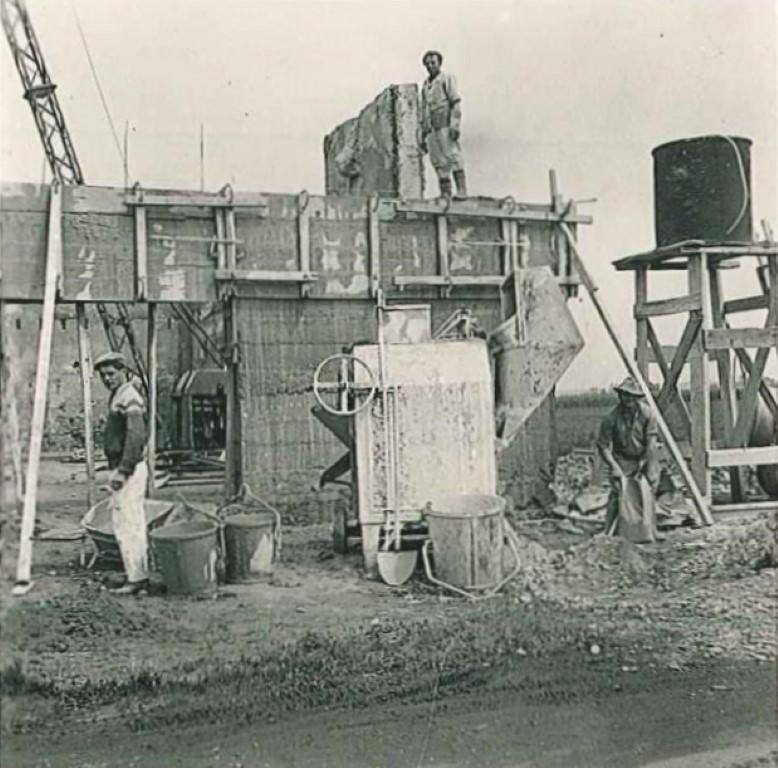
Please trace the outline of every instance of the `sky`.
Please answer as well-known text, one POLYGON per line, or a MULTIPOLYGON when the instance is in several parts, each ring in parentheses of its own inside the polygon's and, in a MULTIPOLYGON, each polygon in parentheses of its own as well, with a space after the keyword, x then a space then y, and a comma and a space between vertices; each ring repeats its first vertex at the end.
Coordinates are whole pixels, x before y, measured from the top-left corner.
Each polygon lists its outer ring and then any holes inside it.
MULTIPOLYGON (((774 0, 288 0, 163 0, 26 0, 88 184, 122 186, 123 164, 94 82, 77 24, 80 20, 120 143, 127 123, 129 135, 129 178, 148 187, 199 188, 199 134, 205 126, 205 188, 215 190, 230 181, 236 189, 270 192, 324 191, 322 139, 334 126, 355 115, 387 85, 422 81, 421 54, 430 47, 444 52, 444 69, 456 75, 463 98, 463 142, 470 192, 532 202, 548 201, 548 169, 555 168, 565 197, 598 199, 582 207, 595 221, 579 233, 582 254, 625 344, 633 345, 631 275, 615 273, 612 260, 654 247, 652 148, 664 142, 698 135, 726 133, 752 139, 752 203, 755 228, 766 217, 778 231, 778 74, 778 3, 774 0)), ((0 54, 0 179, 39 182, 43 173, 43 153, 8 48, 0 54)), ((624 376, 623 368, 586 296, 570 303, 587 345, 560 383, 562 391, 607 386, 624 376)), ((754 293, 756 282, 748 261, 725 279, 726 298, 754 293)), ((649 299, 682 294, 676 273, 657 280, 649 299)), ((667 324, 668 344, 681 327, 667 324)))

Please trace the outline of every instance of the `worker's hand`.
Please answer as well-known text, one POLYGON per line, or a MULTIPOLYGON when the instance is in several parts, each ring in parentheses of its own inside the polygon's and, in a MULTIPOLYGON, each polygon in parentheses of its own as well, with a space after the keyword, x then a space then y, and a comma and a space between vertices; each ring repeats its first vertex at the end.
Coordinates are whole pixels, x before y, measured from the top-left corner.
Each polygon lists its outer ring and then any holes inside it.
POLYGON ((459 139, 460 135, 460 129, 456 127, 451 127, 449 130, 449 134, 452 141, 456 141, 459 139))
POLYGON ((124 485, 126 481, 126 477, 123 473, 118 471, 114 471, 111 476, 109 480, 109 485, 112 491, 117 491, 121 490, 124 485))
POLYGON ((425 155, 428 151, 427 142, 425 138, 422 138, 419 144, 421 153, 425 155))

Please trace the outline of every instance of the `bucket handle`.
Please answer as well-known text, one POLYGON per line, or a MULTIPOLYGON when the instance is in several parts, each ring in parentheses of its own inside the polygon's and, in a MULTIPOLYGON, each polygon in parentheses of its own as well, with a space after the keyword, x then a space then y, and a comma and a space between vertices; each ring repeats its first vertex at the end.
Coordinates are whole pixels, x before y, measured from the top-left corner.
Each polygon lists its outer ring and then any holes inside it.
POLYGON ((188 501, 182 494, 177 494, 176 500, 192 511, 207 518, 215 524, 218 532, 219 550, 219 556, 222 561, 222 566, 224 566, 224 559, 226 556, 226 545, 224 535, 224 526, 222 521, 218 514, 212 513, 188 501))
POLYGON ((263 499, 255 494, 247 483, 243 482, 238 492, 218 508, 220 510, 236 502, 251 499, 257 502, 268 510, 273 513, 275 520, 273 536, 275 553, 276 556, 280 555, 282 544, 281 516, 278 510, 263 499))
POLYGON ((505 529, 504 538, 510 549, 515 561, 512 571, 500 581, 497 585, 482 593, 471 592, 437 578, 433 575, 428 554, 432 542, 429 538, 422 547, 422 557, 427 577, 432 583, 461 595, 474 601, 485 599, 494 596, 510 581, 517 576, 520 570, 520 560, 518 550, 518 537, 515 531, 508 521, 504 519, 505 529))

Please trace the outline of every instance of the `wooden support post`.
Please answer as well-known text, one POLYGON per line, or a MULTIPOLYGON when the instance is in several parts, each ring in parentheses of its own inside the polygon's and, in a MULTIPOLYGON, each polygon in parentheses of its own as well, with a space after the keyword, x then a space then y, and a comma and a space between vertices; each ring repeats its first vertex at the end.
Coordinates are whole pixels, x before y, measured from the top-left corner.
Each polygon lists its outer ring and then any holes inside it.
POLYGON ((368 200, 368 237, 369 259, 369 294, 371 298, 375 298, 381 286, 381 251, 379 217, 379 209, 380 201, 377 195, 372 195, 368 200))
POLYGON ((699 293, 702 298, 702 333, 696 333, 689 349, 690 379, 691 433, 692 457, 691 468, 700 491, 707 504, 711 502, 711 475, 707 465, 707 454, 711 447, 710 412, 710 387, 707 355, 704 346, 704 332, 711 328, 710 305, 708 296, 707 263, 707 255, 703 253, 690 255, 688 265, 688 280, 690 293, 699 293))
POLYGON ((522 277, 529 258, 529 240, 525 233, 520 233, 518 222, 512 221, 510 225, 511 250, 513 262, 516 315, 516 328, 517 342, 521 345, 525 344, 527 340, 526 319, 524 303, 523 282, 522 277))
MULTIPOLYGON (((731 350, 717 350, 710 355, 716 361, 720 394, 724 416, 724 438, 726 447, 734 447, 732 441, 734 427, 737 416, 737 398, 733 373, 731 350)), ((711 306, 713 326, 717 328, 725 328, 727 324, 724 309, 720 271, 714 266, 709 265, 708 273, 709 277, 711 306)), ((731 467, 730 472, 731 500, 736 503, 744 500, 744 493, 747 487, 745 472, 741 467, 731 467)))
MULTIPOLYGON (((648 356, 648 327, 649 321, 647 317, 641 317, 636 315, 636 364, 647 384, 650 384, 648 356)), ((647 268, 640 267, 635 270, 635 304, 637 308, 647 303, 647 268)))
POLYGON ((147 491, 151 495, 155 489, 156 448, 157 432, 157 372, 158 368, 157 351, 158 334, 157 319, 157 303, 148 302, 147 335, 147 365, 148 387, 148 427, 147 460, 148 468, 147 491))
POLYGON ((146 210, 142 205, 138 205, 135 209, 135 231, 136 285, 135 290, 136 298, 141 301, 147 299, 148 281, 147 225, 146 210))
POLYGON ((501 271, 502 275, 507 277, 510 273, 512 263, 510 235, 510 220, 503 218, 500 222, 500 237, 502 242, 501 251, 501 271))
POLYGON ((227 369, 228 378, 227 385, 226 461, 225 484, 225 492, 229 497, 239 492, 242 482, 242 423, 240 389, 240 353, 236 317, 237 302, 234 296, 229 296, 225 302, 225 321, 224 325, 228 364, 227 369))
POLYGON ((558 225, 567 239, 577 270, 584 285, 606 330, 629 373, 635 378, 655 415, 660 433, 689 490, 696 508, 706 524, 711 525, 713 521, 708 505, 687 465, 673 436, 647 385, 635 363, 620 340, 609 314, 599 299, 597 286, 589 274, 578 251, 577 244, 567 223, 562 220, 558 225))
MULTIPOLYGON (((436 215, 436 231, 437 235, 436 239, 438 263, 438 273, 442 278, 447 279, 450 277, 449 254, 448 225, 446 214, 436 215)), ((450 294, 451 286, 444 286, 440 288, 440 294, 441 298, 447 298, 450 294)))
POLYGON ((217 207, 213 208, 214 215, 216 238, 216 266, 217 270, 225 270, 227 267, 227 251, 225 242, 225 225, 223 208, 217 207))
MULTIPOLYGON (((298 196, 297 204, 298 208, 298 220, 297 218, 298 232, 299 269, 302 273, 307 274, 311 272, 310 235, 310 213, 309 206, 310 196, 307 191, 302 191, 298 196)), ((310 295, 311 287, 309 283, 301 283, 300 288, 300 294, 303 299, 310 295)))
POLYGON ((91 345, 85 304, 81 302, 76 302, 76 312, 79 358, 79 366, 82 389, 82 400, 84 412, 83 420, 87 483, 87 507, 91 508, 96 502, 95 460, 94 451, 93 415, 92 402, 92 374, 93 374, 91 345))
POLYGON ((23 595, 31 588, 32 540, 35 525, 38 479, 47 400, 55 308, 62 260, 62 223, 61 219, 62 197, 62 186, 56 179, 51 185, 49 209, 44 297, 36 370, 34 398, 26 476, 20 538, 20 546, 17 564, 16 584, 13 590, 13 595, 23 595))

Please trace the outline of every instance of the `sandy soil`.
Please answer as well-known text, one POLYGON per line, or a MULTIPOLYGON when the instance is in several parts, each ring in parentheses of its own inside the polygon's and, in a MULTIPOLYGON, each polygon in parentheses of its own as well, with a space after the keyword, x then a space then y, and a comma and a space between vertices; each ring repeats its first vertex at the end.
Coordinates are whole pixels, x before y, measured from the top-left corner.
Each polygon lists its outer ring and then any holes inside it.
MULTIPOLYGON (((553 521, 516 521, 522 540, 522 574, 501 596, 478 604, 440 595, 419 575, 403 588, 393 589, 362 578, 359 555, 333 556, 326 526, 287 529, 282 559, 268 583, 221 587, 216 599, 173 598, 159 594, 127 601, 108 594, 98 574, 87 574, 78 566, 79 544, 36 544, 34 590, 23 599, 8 599, 15 559, 15 525, 6 525, 2 580, 3 764, 53 766, 254 765, 645 765, 697 755, 700 760, 676 765, 772 765, 769 749, 775 702, 774 522, 751 516, 703 530, 680 529, 658 545, 638 545, 562 530, 553 521)), ((47 462, 40 522, 51 529, 73 525, 84 512, 78 466, 47 462)), ((218 497, 199 490, 185 495, 202 503, 218 497)))

